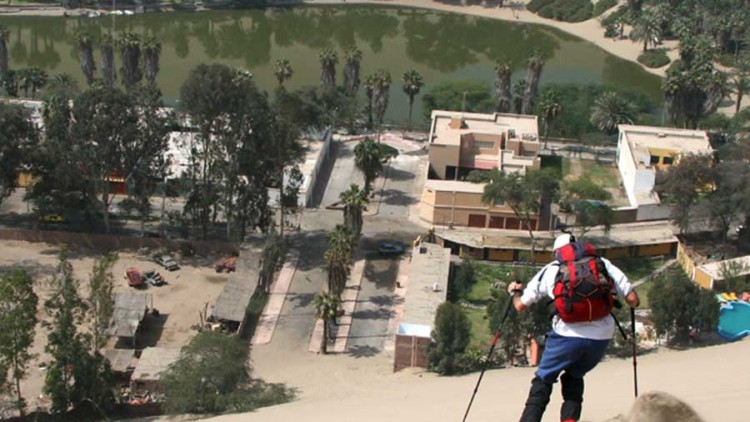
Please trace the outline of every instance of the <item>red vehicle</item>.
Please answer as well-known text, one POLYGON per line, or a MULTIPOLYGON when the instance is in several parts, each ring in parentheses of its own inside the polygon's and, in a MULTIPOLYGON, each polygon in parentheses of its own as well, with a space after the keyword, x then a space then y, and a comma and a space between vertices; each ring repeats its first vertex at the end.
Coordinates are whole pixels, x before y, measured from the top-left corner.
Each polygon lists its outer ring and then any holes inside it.
POLYGON ((214 265, 216 272, 220 273, 224 271, 229 272, 236 271, 236 263, 237 257, 230 257, 228 258, 224 258, 216 262, 214 265))
POLYGON ((135 268, 131 267, 126 270, 125 277, 128 281, 129 286, 134 287, 138 287, 142 286, 144 282, 142 277, 139 271, 135 268))

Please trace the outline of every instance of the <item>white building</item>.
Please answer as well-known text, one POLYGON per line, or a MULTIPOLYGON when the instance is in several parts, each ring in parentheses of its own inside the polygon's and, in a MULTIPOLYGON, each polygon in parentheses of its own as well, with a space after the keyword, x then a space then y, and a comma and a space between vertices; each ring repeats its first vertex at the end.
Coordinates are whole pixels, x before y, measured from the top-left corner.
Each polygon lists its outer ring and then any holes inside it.
POLYGON ((658 194, 653 191, 655 184, 657 170, 665 171, 672 165, 678 163, 681 156, 696 154, 709 155, 713 153, 707 133, 701 130, 692 130, 658 127, 630 125, 618 125, 619 133, 617 152, 617 165, 622 177, 623 187, 627 195, 630 207, 636 210, 636 221, 670 218, 670 207, 661 204, 658 194))

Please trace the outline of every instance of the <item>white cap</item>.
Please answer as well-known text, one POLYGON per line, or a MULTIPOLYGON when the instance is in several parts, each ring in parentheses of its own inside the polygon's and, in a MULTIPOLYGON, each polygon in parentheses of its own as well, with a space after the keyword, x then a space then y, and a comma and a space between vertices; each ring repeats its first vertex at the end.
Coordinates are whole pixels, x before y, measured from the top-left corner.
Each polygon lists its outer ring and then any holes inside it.
POLYGON ((553 249, 556 250, 572 242, 572 236, 569 234, 565 233, 560 235, 555 239, 553 249))

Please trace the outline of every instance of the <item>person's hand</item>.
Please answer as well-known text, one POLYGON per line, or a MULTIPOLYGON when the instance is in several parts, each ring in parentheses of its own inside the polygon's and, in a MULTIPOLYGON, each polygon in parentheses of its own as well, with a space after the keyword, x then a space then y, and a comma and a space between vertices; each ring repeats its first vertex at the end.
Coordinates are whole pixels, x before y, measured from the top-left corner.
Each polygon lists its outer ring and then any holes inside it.
POLYGON ((523 290, 523 284, 517 281, 512 281, 508 286, 507 290, 510 295, 514 295, 516 291, 523 290))

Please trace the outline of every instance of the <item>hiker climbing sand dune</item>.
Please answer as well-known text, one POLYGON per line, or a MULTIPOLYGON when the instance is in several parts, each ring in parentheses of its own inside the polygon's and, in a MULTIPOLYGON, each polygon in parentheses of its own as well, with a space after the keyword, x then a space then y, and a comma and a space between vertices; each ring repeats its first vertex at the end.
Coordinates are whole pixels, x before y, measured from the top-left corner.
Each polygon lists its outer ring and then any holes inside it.
POLYGON ((565 422, 577 422, 581 417, 584 388, 584 376, 596 366, 603 358, 615 330, 615 320, 611 313, 615 305, 615 296, 622 297, 632 309, 638 306, 639 298, 624 273, 609 261, 596 255, 591 245, 576 241, 572 235, 566 233, 558 236, 554 243, 554 255, 556 260, 542 268, 529 282, 524 289, 522 284, 516 281, 509 284, 508 291, 512 296, 513 305, 518 312, 522 311, 535 302, 548 298, 554 301, 556 313, 552 322, 552 331, 547 335, 546 346, 531 386, 520 421, 525 422, 540 422, 553 392, 553 386, 560 378, 563 401, 560 412, 560 421, 565 422))

